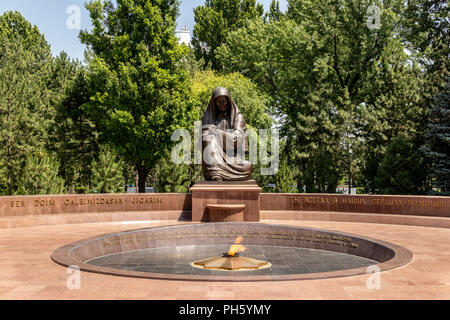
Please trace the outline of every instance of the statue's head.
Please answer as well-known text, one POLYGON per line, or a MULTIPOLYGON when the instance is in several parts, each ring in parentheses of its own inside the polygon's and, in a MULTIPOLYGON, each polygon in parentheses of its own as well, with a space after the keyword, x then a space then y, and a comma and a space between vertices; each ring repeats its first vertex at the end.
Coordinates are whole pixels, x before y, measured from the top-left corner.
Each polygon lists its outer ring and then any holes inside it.
POLYGON ((212 96, 213 96, 217 110, 221 112, 225 112, 229 109, 230 105, 229 99, 230 95, 227 89, 222 87, 217 87, 213 92, 212 96))
POLYGON ((229 105, 228 101, 228 97, 226 96, 220 96, 215 99, 215 103, 218 110, 223 113, 227 111, 228 109, 228 105, 229 105))

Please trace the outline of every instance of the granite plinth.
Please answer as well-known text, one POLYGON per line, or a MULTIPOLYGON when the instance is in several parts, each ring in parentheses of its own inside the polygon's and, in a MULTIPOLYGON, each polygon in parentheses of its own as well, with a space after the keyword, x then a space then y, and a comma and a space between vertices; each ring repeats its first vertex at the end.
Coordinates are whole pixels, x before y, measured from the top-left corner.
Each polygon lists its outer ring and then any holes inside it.
POLYGON ((200 221, 205 222, 209 221, 208 210, 207 205, 218 205, 244 205, 245 207, 243 214, 243 221, 260 222, 260 195, 261 189, 253 179, 248 181, 229 181, 225 182, 205 181, 197 182, 190 190, 192 193, 192 221, 198 222, 200 221))

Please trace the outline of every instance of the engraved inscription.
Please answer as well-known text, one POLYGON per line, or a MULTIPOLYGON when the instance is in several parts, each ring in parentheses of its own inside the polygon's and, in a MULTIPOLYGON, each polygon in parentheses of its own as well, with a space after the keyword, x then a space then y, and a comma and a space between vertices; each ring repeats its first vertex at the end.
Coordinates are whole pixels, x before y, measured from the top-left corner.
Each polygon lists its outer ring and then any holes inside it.
POLYGON ((428 207, 437 208, 444 207, 444 203, 443 201, 419 199, 415 199, 411 200, 412 199, 404 200, 400 199, 382 198, 375 198, 371 200, 374 205, 385 206, 411 207, 428 207))
POLYGON ((63 203, 67 206, 74 206, 93 205, 122 205, 123 203, 123 199, 121 198, 83 198, 79 199, 65 199, 63 203))
POLYGON ((293 241, 318 242, 339 246, 344 246, 354 248, 358 248, 358 244, 351 237, 336 235, 325 233, 312 234, 295 232, 282 232, 278 231, 272 232, 267 231, 261 232, 253 231, 245 232, 237 230, 228 232, 214 231, 207 231, 193 232, 189 231, 177 232, 153 232, 149 234, 136 234, 134 237, 130 235, 125 235, 120 237, 116 236, 105 240, 104 246, 119 245, 152 241, 174 240, 181 239, 234 239, 238 236, 241 236, 245 239, 265 239, 293 241))
MULTIPOLYGON (((363 198, 342 198, 341 201, 341 203, 346 204, 352 204, 363 205, 367 205, 367 203, 365 199, 363 198)), ((336 200, 338 199, 336 198, 335 198, 336 200)))
POLYGON ((394 206, 402 208, 442 208, 446 206, 443 200, 421 199, 405 199, 383 198, 373 197, 375 198, 351 197, 314 197, 304 196, 302 197, 289 197, 289 201, 290 209, 293 210, 300 209, 304 207, 315 207, 319 208, 323 206, 338 205, 356 205, 365 207, 366 206, 394 206))
POLYGON ((162 203, 162 199, 158 197, 133 197, 132 201, 130 202, 133 204, 157 204, 162 203))
POLYGON ((42 207, 55 206, 55 204, 54 200, 50 199, 36 199, 38 200, 34 200, 34 206, 37 207, 42 207))
POLYGON ((19 201, 11 201, 10 206, 10 207, 14 208, 15 207, 25 207, 25 204, 23 200, 19 201))

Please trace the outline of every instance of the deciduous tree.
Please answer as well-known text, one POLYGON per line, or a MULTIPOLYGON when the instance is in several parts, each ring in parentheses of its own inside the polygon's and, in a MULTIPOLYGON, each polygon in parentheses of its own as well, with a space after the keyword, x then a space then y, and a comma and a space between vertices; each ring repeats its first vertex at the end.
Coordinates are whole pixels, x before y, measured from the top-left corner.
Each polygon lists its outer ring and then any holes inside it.
POLYGON ((205 64, 211 63, 213 70, 221 70, 221 63, 217 60, 215 50, 224 43, 228 33, 243 26, 246 20, 256 18, 262 18, 264 11, 263 6, 254 0, 205 0, 204 5, 194 8, 194 17, 195 23, 192 42, 198 60, 203 57, 205 64))
POLYGON ((93 27, 92 31, 81 31, 80 36, 81 41, 88 46, 93 55, 89 62, 88 77, 91 100, 88 104, 89 112, 96 120, 96 124, 103 140, 114 146, 122 157, 136 168, 139 177, 138 186, 139 192, 145 192, 145 184, 149 172, 164 155, 166 149, 170 149, 172 132, 179 127, 186 127, 192 120, 191 110, 192 105, 189 100, 190 89, 186 70, 182 66, 182 61, 187 49, 183 46, 179 46, 175 34, 175 21, 178 14, 178 1, 168 0, 118 0, 116 5, 111 1, 98 1, 86 3, 92 21, 93 27))

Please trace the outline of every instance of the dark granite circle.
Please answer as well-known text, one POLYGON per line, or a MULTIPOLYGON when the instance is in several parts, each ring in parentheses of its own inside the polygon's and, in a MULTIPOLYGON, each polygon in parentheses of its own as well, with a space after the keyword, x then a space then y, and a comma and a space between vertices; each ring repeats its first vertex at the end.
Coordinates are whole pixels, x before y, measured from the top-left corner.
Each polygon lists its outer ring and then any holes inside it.
POLYGON ((368 266, 376 265, 375 270, 383 271, 402 266, 410 262, 413 254, 405 248, 382 240, 333 231, 310 228, 259 223, 229 223, 210 223, 188 224, 138 229, 96 236, 71 243, 56 249, 52 254, 52 260, 66 267, 75 266, 84 271, 129 277, 176 280, 207 281, 272 281, 318 279, 370 274, 368 266), (191 267, 190 263, 197 260, 220 256, 226 252, 238 235, 243 237, 243 244, 249 249, 243 254, 256 259, 269 261, 272 265, 271 269, 247 271, 233 271, 203 270, 191 267), (160 255, 154 255, 158 250, 160 255), (100 262, 101 266, 93 263, 100 262))
POLYGON ((191 262, 217 256, 221 257, 223 253, 228 251, 229 246, 219 245, 202 245, 195 246, 165 247, 139 250, 109 255, 86 261, 87 264, 103 267, 133 271, 152 273, 194 275, 226 275, 231 272, 236 275, 288 275, 327 272, 371 266, 379 263, 373 260, 348 254, 315 249, 248 245, 247 250, 239 255, 269 262, 273 265, 268 269, 254 270, 232 271, 208 270, 191 267, 191 262))

